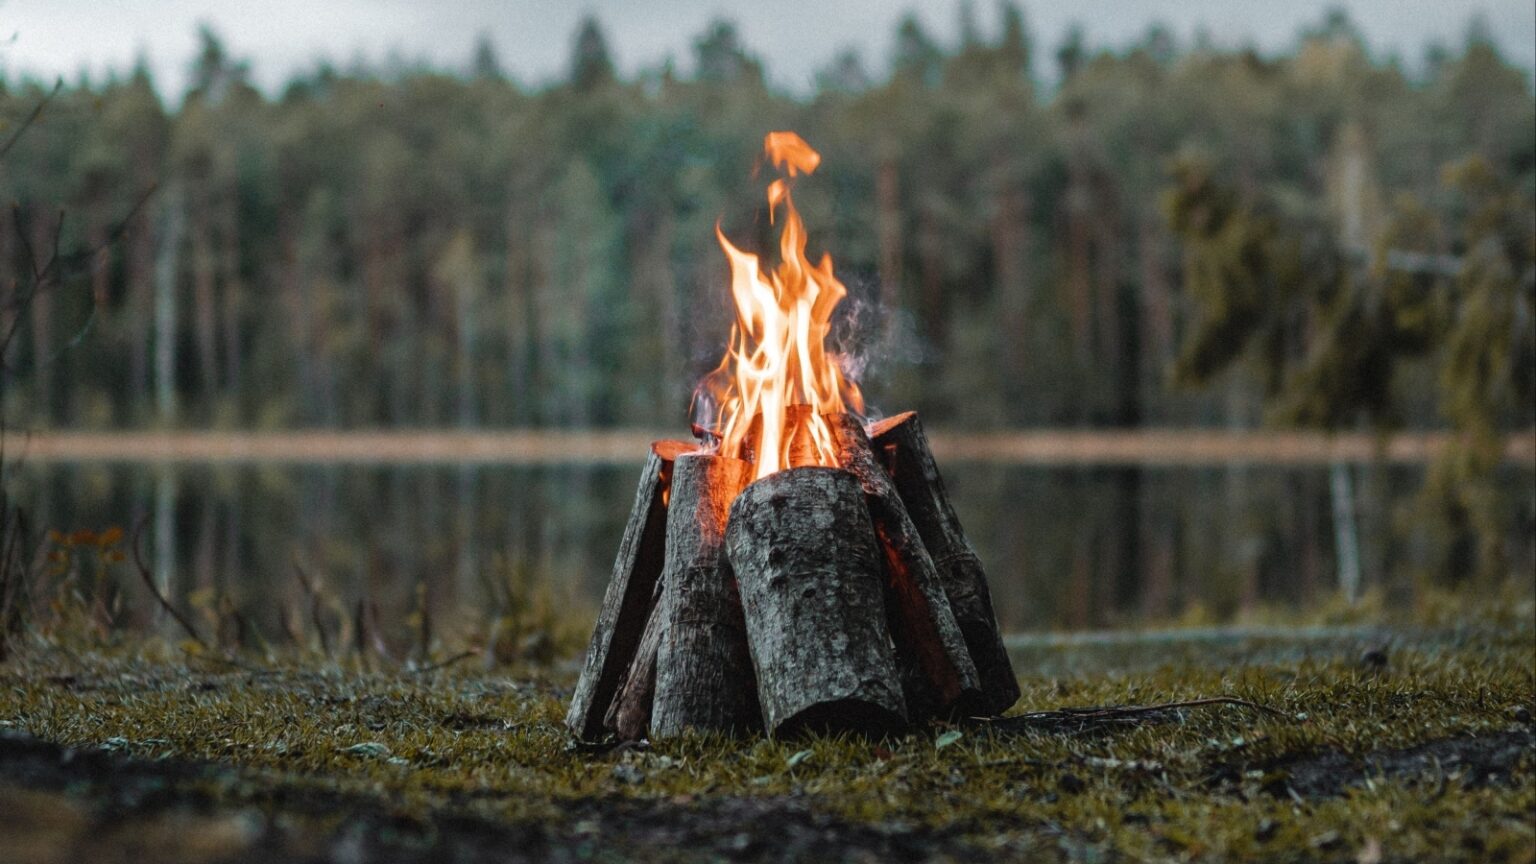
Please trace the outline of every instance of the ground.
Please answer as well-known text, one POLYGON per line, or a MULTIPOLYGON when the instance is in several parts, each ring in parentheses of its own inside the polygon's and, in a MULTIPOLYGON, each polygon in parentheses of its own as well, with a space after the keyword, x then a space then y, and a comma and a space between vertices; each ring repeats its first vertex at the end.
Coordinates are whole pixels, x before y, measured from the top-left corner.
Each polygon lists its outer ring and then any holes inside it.
POLYGON ((1014 647, 1024 695, 1009 719, 931 727, 891 740, 686 740, 645 747, 577 747, 559 723, 571 682, 571 665, 486 671, 476 660, 419 671, 371 671, 312 656, 227 658, 147 639, 100 646, 32 645, 0 665, 0 861, 429 861, 536 860, 859 861, 980 860, 1139 861, 1536 861, 1536 638, 1527 601, 1489 616, 1402 626, 1056 641, 1024 640, 1014 647), (1155 711, 1081 716, 1061 709, 1137 705, 1211 697, 1244 699, 1155 711))

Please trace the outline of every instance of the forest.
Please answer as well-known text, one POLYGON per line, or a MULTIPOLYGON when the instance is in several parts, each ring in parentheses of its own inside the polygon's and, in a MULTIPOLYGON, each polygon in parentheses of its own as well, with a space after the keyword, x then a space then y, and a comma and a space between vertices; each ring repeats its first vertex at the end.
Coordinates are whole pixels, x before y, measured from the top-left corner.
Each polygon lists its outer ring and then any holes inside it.
MULTIPOLYGON (((1091 25, 1042 45, 1018 0, 958 1, 957 40, 940 39, 914 14, 898 22, 889 57, 848 50, 789 90, 725 17, 692 37, 692 54, 621 72, 600 18, 582 20, 558 80, 517 81, 489 36, 467 46, 461 67, 391 59, 313 63, 272 87, 212 23, 201 28, 186 91, 164 89, 146 60, 112 73, 48 80, 0 69, 0 381, 0 859, 35 861, 475 861, 1532 861, 1536 791, 1536 600, 1536 71, 1502 55, 1485 18, 1407 58, 1371 45, 1344 10, 1326 12, 1278 51, 1150 26, 1129 44, 1095 42, 1091 25), (847 289, 829 345, 876 417, 918 409, 935 447, 911 418, 888 418, 893 444, 840 416, 837 463, 767 475, 841 478, 843 523, 794 516, 809 499, 775 498, 739 523, 717 511, 726 489, 688 466, 736 461, 668 443, 701 419, 690 398, 732 337, 731 274, 716 231, 751 253, 772 250, 764 134, 793 129, 823 160, 793 186, 814 261, 827 252, 847 289), (793 615, 740 641, 736 676, 701 661, 700 693, 751 692, 761 731, 657 723, 676 644, 726 646, 775 582, 795 610, 847 595, 862 582, 861 617, 793 615), (772 726, 765 700, 857 685, 810 708, 855 721, 870 677, 846 673, 855 627, 872 652, 915 643, 889 695, 950 680, 950 714, 903 701, 889 730, 772 726), (952 458, 939 443, 1090 438, 1323 444, 1297 456, 1015 458, 977 446, 952 458), (764 691, 761 656, 773 650, 832 662, 764 691), (464 441, 556 439, 555 459, 489 458, 464 441), (633 459, 572 457, 570 432, 638 442, 633 459), (390 460, 360 444, 444 441, 465 451, 390 460), (964 708, 962 679, 990 663, 988 706, 964 708), (177 446, 260 439, 256 457, 177 446), (319 440, 319 457, 270 447, 319 440), (781 522, 793 543, 748 533, 781 522)), ((370 7, 333 44, 383 28, 370 7)))
MULTIPOLYGON (((158 91, 146 64, 102 80, 0 82, 0 192, 13 206, 0 242, 4 420, 12 430, 587 428, 687 429, 692 388, 719 361, 731 324, 727 261, 714 236, 716 223, 743 249, 762 250, 769 236, 759 152, 765 131, 793 128, 821 152, 823 164, 795 190, 816 257, 828 252, 850 292, 833 335, 846 372, 861 383, 873 415, 917 408, 941 429, 1295 427, 1358 432, 1449 430, 1454 445, 1421 479, 1413 508, 1390 504, 1386 469, 1294 479, 1254 498, 1240 469, 1208 505, 1254 518, 1274 493, 1298 503, 1280 530, 1316 570, 1316 536, 1361 518, 1367 585, 1406 569, 1502 579, 1530 557, 1536 503, 1505 470, 1506 439, 1536 427, 1536 120, 1531 73, 1501 57, 1485 21, 1472 17, 1458 43, 1429 45, 1413 60, 1374 51, 1343 11, 1329 12, 1278 55, 1177 37, 1155 24, 1134 45, 1096 46, 1081 27, 1054 46, 1039 46, 1019 5, 1002 1, 983 28, 973 4, 959 4, 959 44, 940 44, 913 15, 899 23, 889 59, 841 54, 804 94, 778 90, 729 20, 717 20, 693 40, 693 57, 619 75, 600 22, 588 17, 573 36, 565 79, 533 87, 508 78, 488 38, 455 70, 396 61, 340 67, 321 61, 274 93, 257 88, 238 50, 204 27, 185 98, 158 91)), ((1083 541, 1071 567, 1123 582, 1138 559, 1144 475, 1116 470, 1098 523, 1112 540, 1083 541)), ((1289 567, 1230 552, 1289 585, 1289 567)))
MULTIPOLYGON (((814 94, 779 93, 727 20, 696 37, 692 59, 619 78, 596 19, 574 35, 567 80, 531 89, 501 73, 494 44, 482 39, 466 69, 317 65, 272 96, 255 88, 237 49, 205 29, 184 100, 159 92, 145 66, 101 80, 3 81, 5 128, 44 108, 0 165, 0 193, 13 204, 14 230, 0 231, 0 277, 8 318, 26 317, 7 349, 6 417, 28 428, 582 426, 680 427, 697 377, 717 362, 729 325, 726 264, 712 233, 716 221, 747 246, 766 229, 755 162, 764 131, 794 128, 824 154, 823 168, 798 191, 816 252, 829 251, 851 292, 841 345, 877 410, 916 409, 965 427, 1254 425, 1277 416, 1350 429, 1368 422, 1422 428, 1446 425, 1433 350, 1406 356, 1391 333, 1362 337, 1358 352, 1382 351, 1369 376, 1313 396, 1333 407, 1277 413, 1325 348, 1341 280, 1367 284, 1403 317, 1425 316, 1430 294, 1468 295, 1477 273, 1503 272, 1513 302, 1530 314, 1535 144, 1531 73, 1506 62, 1476 19, 1459 46, 1432 46, 1415 62, 1375 54, 1341 11, 1326 16, 1281 57, 1180 41, 1156 25, 1135 45, 1096 47, 1077 29, 1059 46, 1037 46, 1018 6, 1003 2, 996 26, 983 29, 965 4, 959 46, 939 45, 913 16, 901 23, 889 64, 846 53, 818 75, 814 94), (1261 254, 1212 247, 1271 242, 1290 270, 1265 272, 1248 302, 1203 293, 1201 275, 1261 254), (75 251, 57 290, 23 298, 34 254, 52 246, 75 251), (1220 197, 1264 225, 1246 242, 1241 224, 1206 225, 1220 197), (1476 274, 1456 263, 1484 235, 1497 244, 1476 274), (1503 208, 1474 218, 1489 195, 1503 208)), ((1497 419, 1501 429, 1531 425, 1530 374, 1516 374, 1497 419)), ((1531 356, 1528 334, 1505 364, 1531 356)))

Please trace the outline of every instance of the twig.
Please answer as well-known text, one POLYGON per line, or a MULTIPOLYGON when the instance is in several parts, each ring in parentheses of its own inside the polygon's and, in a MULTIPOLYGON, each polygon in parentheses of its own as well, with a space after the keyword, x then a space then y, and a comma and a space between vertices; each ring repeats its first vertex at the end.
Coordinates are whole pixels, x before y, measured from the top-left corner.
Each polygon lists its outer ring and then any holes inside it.
POLYGON ((0 146, 0 159, 4 158, 26 132, 40 117, 46 107, 62 89, 65 80, 61 76, 57 80, 52 90, 39 101, 27 117, 4 144, 0 146))
POLYGON ((1081 708, 1071 708, 1034 712, 1002 718, 989 718, 987 722, 999 728, 1014 726, 1050 726, 1072 724, 1086 725, 1098 722, 1126 720, 1178 710, 1224 705, 1246 708, 1280 718, 1290 719, 1287 714, 1270 706, 1237 697, 1217 696, 1148 705, 1081 708))
POLYGON ((310 600, 310 613, 312 622, 316 629, 323 654, 329 659, 332 655, 331 648, 324 624, 320 597, 318 589, 295 556, 292 564, 301 586, 310 600))
POLYGON ((134 562, 143 582, 162 609, 166 611, 182 628, 192 640, 205 650, 209 650, 209 646, 191 622, 180 613, 161 592, 143 558, 140 542, 143 529, 148 520, 147 514, 139 519, 134 530, 131 544, 133 551, 134 562))
POLYGON ((437 663, 419 667, 411 670, 413 674, 421 674, 436 671, 470 658, 481 655, 481 650, 472 648, 437 663))
POLYGON ((1018 715, 1022 717, 1065 715, 1077 718, 1100 719, 1121 718, 1173 710, 1221 705, 1230 705, 1253 709, 1279 717, 1287 717, 1284 712, 1269 706, 1236 697, 1221 696, 1138 706, 1113 706, 1105 708, 1072 708, 1018 715))

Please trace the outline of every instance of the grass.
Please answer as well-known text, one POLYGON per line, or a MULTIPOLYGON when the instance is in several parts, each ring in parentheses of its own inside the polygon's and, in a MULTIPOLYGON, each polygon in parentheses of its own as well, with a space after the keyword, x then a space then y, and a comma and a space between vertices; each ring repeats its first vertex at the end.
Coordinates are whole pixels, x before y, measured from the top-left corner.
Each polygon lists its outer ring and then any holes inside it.
POLYGON ((1536 706, 1535 640, 1529 602, 1472 626, 1395 629, 1386 650, 1360 661, 1367 642, 1253 651, 1248 662, 1240 645, 1209 653, 1170 642, 1098 650, 1088 672, 1067 647, 1035 647, 1016 657, 1024 694, 1015 712, 1230 696, 1272 707, 1277 714, 1220 704, 1086 725, 1024 716, 992 724, 937 726, 881 742, 826 737, 794 742, 687 738, 643 748, 573 748, 560 722, 571 676, 568 666, 492 670, 464 663, 426 672, 347 670, 309 654, 235 661, 185 653, 164 642, 120 640, 110 649, 31 648, 0 667, 0 730, 20 757, 0 746, 0 859, 16 858, 16 848, 95 850, 104 861, 128 847, 100 845, 113 827, 197 818, 202 830, 165 830, 166 837, 233 836, 215 848, 165 841, 164 860, 295 860, 358 835, 363 860, 428 859, 452 846, 473 859, 521 848, 536 859, 844 860, 1017 858, 1072 861, 1397 860, 1533 861, 1536 765, 1530 717, 1536 706), (82 777, 36 740, 92 753, 82 777), (148 805, 129 794, 145 776, 154 780, 148 805))

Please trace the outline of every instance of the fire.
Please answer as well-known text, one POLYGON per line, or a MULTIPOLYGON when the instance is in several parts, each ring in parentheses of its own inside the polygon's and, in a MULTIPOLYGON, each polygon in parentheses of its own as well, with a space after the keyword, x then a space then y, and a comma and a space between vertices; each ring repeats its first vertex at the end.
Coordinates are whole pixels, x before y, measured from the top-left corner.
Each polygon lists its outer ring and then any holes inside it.
POLYGON ((790 179, 813 173, 822 157, 794 132, 782 131, 768 133, 763 146, 769 162, 784 175, 768 184, 767 197, 772 224, 782 224, 777 267, 764 271, 757 255, 742 252, 727 239, 717 223, 716 236, 729 261, 736 318, 722 364, 700 384, 695 404, 716 413, 709 424, 723 455, 755 460, 755 480, 789 467, 838 464, 832 433, 822 415, 847 412, 862 414, 863 406, 858 387, 844 376, 838 357, 825 348, 834 311, 848 291, 834 275, 831 256, 825 253, 814 265, 806 256, 807 231, 792 200, 790 179))

